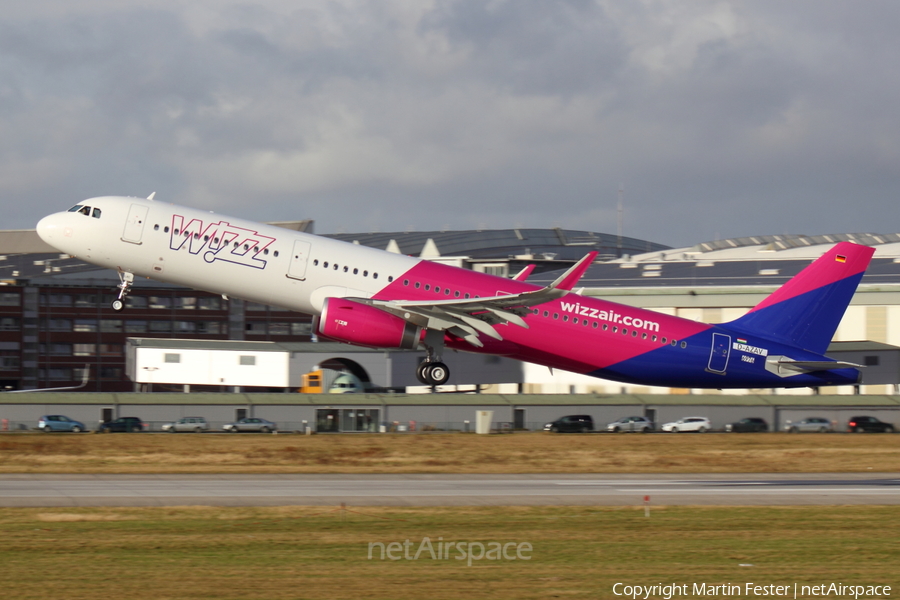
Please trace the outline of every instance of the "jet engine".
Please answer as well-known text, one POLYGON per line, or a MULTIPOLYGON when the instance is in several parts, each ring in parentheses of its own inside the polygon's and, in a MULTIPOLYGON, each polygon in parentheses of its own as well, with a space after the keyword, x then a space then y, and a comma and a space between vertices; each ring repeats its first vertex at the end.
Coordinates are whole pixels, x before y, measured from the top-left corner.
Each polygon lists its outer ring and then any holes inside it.
POLYGON ((423 329, 401 318, 369 305, 342 298, 330 297, 325 300, 316 328, 317 332, 323 336, 335 340, 356 345, 375 348, 415 349, 418 345, 423 329))

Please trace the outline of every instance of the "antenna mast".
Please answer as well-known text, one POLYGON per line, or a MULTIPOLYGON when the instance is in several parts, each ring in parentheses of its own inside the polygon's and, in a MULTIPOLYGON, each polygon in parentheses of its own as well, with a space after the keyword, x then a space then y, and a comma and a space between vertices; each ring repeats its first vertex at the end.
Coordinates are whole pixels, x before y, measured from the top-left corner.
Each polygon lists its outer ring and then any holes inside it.
POLYGON ((619 257, 622 257, 622 241, 623 219, 623 208, 624 184, 620 184, 618 191, 617 218, 617 248, 619 257))

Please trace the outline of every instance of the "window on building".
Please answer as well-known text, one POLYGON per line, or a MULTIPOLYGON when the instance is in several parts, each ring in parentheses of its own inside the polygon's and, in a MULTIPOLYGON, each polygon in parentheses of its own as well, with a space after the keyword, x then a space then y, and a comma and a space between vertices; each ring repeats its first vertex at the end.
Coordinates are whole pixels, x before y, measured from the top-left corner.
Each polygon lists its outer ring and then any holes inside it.
POLYGON ((69 343, 51 343, 45 346, 46 350, 52 355, 62 355, 67 356, 72 355, 73 351, 73 345, 69 343))
POLYGON ((197 298, 193 297, 179 297, 175 299, 177 304, 176 307, 181 310, 193 310, 197 308, 197 298))
POLYGON ((98 297, 96 293, 83 293, 81 294, 76 294, 74 299, 76 307, 97 307, 98 297))
POLYGON ((243 366, 256 366, 256 357, 248 355, 241 355, 239 358, 239 364, 243 366))
POLYGON ((18 370, 20 366, 20 358, 18 352, 13 350, 0 350, 0 370, 4 371, 13 370, 18 370))
POLYGON ((295 322, 291 324, 291 335, 311 335, 311 324, 307 322, 295 322))
POLYGON ((175 364, 179 364, 181 355, 177 353, 165 353, 164 358, 165 363, 175 364))
MULTIPOLYGON (((201 321, 196 323, 196 329, 197 333, 204 334, 218 335, 220 332, 220 323, 211 321, 201 321)), ((224 330, 224 327, 221 328, 224 330)))
POLYGON ((176 333, 196 333, 196 323, 191 321, 175 321, 173 324, 173 331, 176 333))
POLYGON ((123 352, 123 346, 120 344, 99 344, 99 354, 105 356, 122 356, 123 352))
POLYGON ((99 378, 103 380, 122 380, 123 372, 122 368, 116 367, 100 367, 99 372, 99 378))
POLYGON ((52 306, 68 307, 72 306, 72 296, 68 294, 56 294, 52 293, 50 294, 45 294, 41 296, 41 300, 42 304, 52 306))
POLYGON ((46 380, 55 381, 72 381, 72 370, 65 368, 52 368, 50 369, 41 369, 41 377, 46 380))
POLYGON ((138 309, 143 309, 147 308, 148 304, 147 297, 143 296, 135 295, 130 295, 125 297, 125 303, 127 308, 138 309))
POLYGON ((147 320, 127 320, 125 323, 125 333, 143 333, 147 331, 147 320))
POLYGON ((20 306, 21 302, 21 295, 17 293, 0 293, 0 306, 20 306))
POLYGON ((290 335, 290 324, 285 322, 274 322, 269 324, 268 332, 272 335, 290 335))
POLYGON ((96 354, 96 344, 87 344, 77 343, 73 345, 73 349, 72 354, 75 356, 92 356, 96 354))
POLYGON ((18 331, 20 328, 20 320, 15 317, 2 317, 0 320, 0 331, 18 331))
POLYGON ((244 305, 247 311, 260 312, 265 312, 267 309, 267 305, 259 303, 253 302, 248 302, 244 305))
POLYGON ((266 335, 266 322, 247 322, 245 325, 245 329, 247 333, 255 335, 266 335))
POLYGON ((41 319, 40 324, 41 330, 46 331, 72 331, 72 322, 68 319, 41 319))
POLYGON ((100 332, 123 332, 123 327, 122 320, 116 319, 100 319, 100 332))
POLYGON ((171 333, 172 329, 172 323, 169 321, 148 321, 148 331, 152 333, 171 333))
POLYGON ((217 297, 202 297, 197 299, 197 304, 199 309, 204 310, 221 310, 221 298, 217 297))
POLYGON ((872 355, 870 356, 864 356, 864 365, 868 367, 869 366, 879 366, 880 362, 880 357, 876 355, 872 355))
POLYGON ((172 298, 167 296, 148 296, 148 305, 150 309, 167 309, 172 307, 172 298))
POLYGON ((98 328, 98 323, 96 319, 75 319, 74 324, 74 332, 96 332, 98 328))

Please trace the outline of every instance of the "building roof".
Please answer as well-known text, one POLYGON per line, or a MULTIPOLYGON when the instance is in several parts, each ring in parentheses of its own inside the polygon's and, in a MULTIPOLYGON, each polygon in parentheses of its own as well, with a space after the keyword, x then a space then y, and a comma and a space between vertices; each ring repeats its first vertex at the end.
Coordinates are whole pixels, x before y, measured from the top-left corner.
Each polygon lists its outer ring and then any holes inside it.
POLYGON ((325 236, 381 249, 392 247, 392 241, 401 254, 419 256, 430 240, 442 256, 465 256, 473 258, 507 258, 524 254, 560 260, 577 260, 593 249, 609 259, 620 255, 665 250, 668 246, 644 240, 601 233, 557 228, 549 229, 519 229, 371 233, 329 234, 325 236))
MULTIPOLYGON (((594 289, 627 288, 696 288, 751 286, 758 287, 780 286, 811 263, 812 257, 787 259, 735 259, 719 261, 703 260, 652 260, 601 262, 592 264, 579 282, 578 287, 594 289)), ((877 285, 900 284, 900 262, 893 258, 874 258, 863 277, 861 285, 877 285)), ((557 270, 536 274, 529 278, 529 282, 541 285, 548 285, 564 271, 557 270)), ((819 246, 822 254, 827 249, 819 246)))

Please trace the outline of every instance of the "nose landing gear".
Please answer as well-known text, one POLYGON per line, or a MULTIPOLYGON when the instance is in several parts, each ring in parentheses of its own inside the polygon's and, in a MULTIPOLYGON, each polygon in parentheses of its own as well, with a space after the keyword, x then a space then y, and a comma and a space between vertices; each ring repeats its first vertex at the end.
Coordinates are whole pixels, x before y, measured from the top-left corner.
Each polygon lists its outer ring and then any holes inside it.
POLYGON ((118 273, 120 280, 120 284, 116 287, 120 290, 117 298, 112 301, 111 305, 112 309, 118 312, 124 309, 124 299, 133 284, 134 273, 119 271, 118 273))

